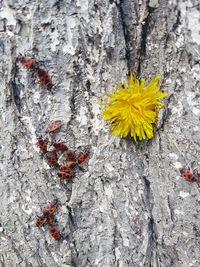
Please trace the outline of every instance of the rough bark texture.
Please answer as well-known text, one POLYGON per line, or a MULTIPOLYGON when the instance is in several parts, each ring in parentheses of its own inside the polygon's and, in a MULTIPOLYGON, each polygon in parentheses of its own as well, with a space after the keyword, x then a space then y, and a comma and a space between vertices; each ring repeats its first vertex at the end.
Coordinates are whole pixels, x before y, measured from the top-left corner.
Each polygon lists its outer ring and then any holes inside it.
POLYGON ((0 166, 1 178, 0 197, 1 201, 0 220, 0 266, 9 267, 46 266, 109 267, 113 266, 126 267, 151 266, 176 267, 200 267, 200 196, 198 183, 190 184, 180 178, 178 168, 193 162, 199 170, 200 156, 200 93, 199 89, 200 67, 199 1, 135 0, 25 0, 0 0, 0 22, 1 92, 0 96, 1 118, 1 157, 0 166), (165 101, 165 109, 160 113, 154 138, 149 141, 135 144, 132 139, 121 140, 117 137, 111 137, 109 130, 99 115, 101 109, 99 105, 103 93, 110 92, 113 86, 127 78, 130 68, 149 80, 157 73, 161 73, 163 89, 169 92, 169 96, 165 101), (72 184, 61 183, 54 170, 50 170, 47 164, 40 157, 36 142, 36 135, 43 134, 48 120, 61 119, 64 125, 55 137, 64 140, 74 149, 88 144, 91 148, 91 156, 84 173, 78 172, 72 184), (59 228, 65 236, 64 241, 56 242, 51 238, 47 229, 38 229, 35 225, 35 217, 45 203, 57 197, 61 203, 57 217, 59 228), (18 53, 34 55, 51 74, 56 85, 54 95, 42 88, 28 72, 15 63, 18 53))

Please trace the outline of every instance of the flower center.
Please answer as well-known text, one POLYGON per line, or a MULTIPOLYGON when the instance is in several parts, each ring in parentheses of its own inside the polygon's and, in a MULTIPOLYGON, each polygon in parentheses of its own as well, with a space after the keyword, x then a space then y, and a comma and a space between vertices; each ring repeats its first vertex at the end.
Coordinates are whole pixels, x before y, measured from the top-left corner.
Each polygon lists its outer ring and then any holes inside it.
POLYGON ((130 108, 132 112, 139 111, 141 111, 141 105, 137 102, 132 101, 134 100, 127 100, 126 104, 127 102, 127 104, 130 108))

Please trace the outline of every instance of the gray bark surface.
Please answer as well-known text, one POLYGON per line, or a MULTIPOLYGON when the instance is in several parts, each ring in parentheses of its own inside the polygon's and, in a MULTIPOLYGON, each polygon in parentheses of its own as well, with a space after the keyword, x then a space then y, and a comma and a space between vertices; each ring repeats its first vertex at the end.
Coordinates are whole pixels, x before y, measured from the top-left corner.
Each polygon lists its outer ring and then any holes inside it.
POLYGON ((190 184, 180 178, 179 167, 193 163, 200 172, 200 93, 199 89, 200 65, 199 1, 131 0, 41 0, 6 0, 0 2, 0 56, 1 60, 0 83, 0 125, 1 153, 0 170, 1 178, 0 197, 1 201, 0 220, 0 267, 26 267, 30 266, 55 267, 73 266, 80 267, 137 267, 141 266, 184 267, 200 267, 200 204, 199 183, 190 184), (169 96, 164 100, 165 108, 160 112, 154 139, 137 144, 130 138, 122 140, 110 135, 109 129, 100 116, 102 95, 111 91, 114 86, 126 79, 130 68, 149 81, 158 73, 162 76, 162 89, 169 92, 169 96), (36 144, 36 136, 43 133, 47 124, 51 119, 61 119, 64 125, 54 138, 64 140, 73 149, 89 145, 92 153, 84 172, 77 172, 73 183, 61 183, 55 171, 49 168, 45 161, 41 159, 36 144), (35 218, 45 203, 57 197, 61 203, 57 214, 58 226, 66 238, 58 243, 51 238, 47 229, 40 229, 35 226, 35 218), (48 70, 55 83, 55 93, 51 94, 36 82, 29 72, 15 62, 19 53, 32 55, 48 70))

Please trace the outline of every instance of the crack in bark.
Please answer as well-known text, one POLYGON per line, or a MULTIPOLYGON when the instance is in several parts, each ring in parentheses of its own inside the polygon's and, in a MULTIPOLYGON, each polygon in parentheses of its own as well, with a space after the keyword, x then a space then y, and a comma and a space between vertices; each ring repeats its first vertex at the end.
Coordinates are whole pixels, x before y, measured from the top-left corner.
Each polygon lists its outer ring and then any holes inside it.
POLYGON ((118 4, 117 2, 116 5, 118 9, 121 19, 122 27, 124 36, 125 46, 125 55, 127 63, 127 66, 130 71, 131 64, 130 63, 130 48, 129 46, 130 42, 130 38, 129 34, 127 30, 127 26, 125 21, 125 17, 123 9, 123 4, 124 0, 120 0, 118 4))
MULTIPOLYGON (((88 91, 88 96, 91 97, 95 95, 91 90, 91 84, 89 80, 90 79, 88 79, 85 86, 87 93, 88 91)), ((85 99, 87 105, 89 116, 90 114, 90 119, 93 119, 94 117, 94 115, 92 111, 92 105, 90 101, 86 99, 86 101, 85 99)))
POLYGON ((0 259, 1 267, 6 267, 4 263, 5 262, 3 253, 1 256, 0 254, 0 259))
POLYGON ((117 246, 117 237, 116 239, 117 233, 117 228, 116 223, 114 227, 114 231, 113 240, 114 238, 113 243, 113 250, 114 260, 116 264, 116 266, 119 266, 119 260, 117 260, 116 252, 115 249, 117 246))
MULTIPOLYGON (((71 244, 70 245, 71 253, 72 253, 71 257, 71 261, 72 267, 78 267, 79 265, 79 254, 77 250, 75 241, 73 237, 73 235, 74 229, 73 229, 68 236, 69 240, 71 244)), ((71 207, 67 205, 68 212, 69 218, 70 221, 73 228, 75 227, 74 219, 73 218, 72 211, 71 207)))
POLYGON ((180 18, 181 20, 181 12, 179 9, 177 13, 176 21, 173 25, 172 29, 173 33, 178 27, 181 23, 180 18))
POLYGON ((139 52, 140 54, 139 59, 137 73, 139 77, 141 74, 141 69, 142 59, 145 57, 146 53, 147 39, 150 22, 151 13, 153 13, 154 9, 149 6, 149 0, 147 2, 147 11, 148 13, 144 20, 142 24, 141 35, 140 49, 139 52))
POLYGON ((11 75, 13 76, 13 81, 12 79, 9 83, 9 85, 11 89, 12 98, 17 109, 20 115, 22 107, 21 103, 20 92, 20 88, 17 86, 16 81, 16 72, 17 66, 16 62, 15 62, 13 67, 11 71, 11 75))
POLYGON ((170 199, 168 194, 167 198, 168 206, 169 208, 171 221, 174 222, 174 214, 171 204, 170 199))
POLYGON ((143 175, 144 184, 146 192, 146 206, 148 210, 150 218, 149 217, 148 227, 148 231, 149 235, 147 251, 146 250, 146 255, 145 266, 147 266, 151 267, 152 255, 153 252, 156 245, 157 236, 155 230, 155 224, 152 213, 152 205, 150 199, 151 201, 151 193, 150 182, 145 175, 144 177, 143 175))
POLYGON ((171 110, 169 109, 169 105, 171 102, 171 100, 174 96, 174 94, 172 94, 168 97, 167 101, 166 105, 165 103, 163 114, 161 120, 160 125, 158 128, 155 124, 155 128, 157 132, 161 129, 165 128, 164 127, 164 125, 167 120, 171 114, 171 110))
POLYGON ((80 74, 80 69, 78 65, 78 63, 74 62, 74 72, 76 73, 76 77, 74 79, 74 83, 76 84, 75 88, 73 85, 72 87, 73 89, 72 94, 70 100, 71 117, 68 123, 69 126, 75 118, 77 114, 76 99, 76 98, 78 94, 77 85, 79 83, 81 72, 80 74))
POLYGON ((148 13, 146 17, 143 22, 142 26, 141 39, 141 49, 140 53, 145 55, 146 53, 146 44, 147 46, 146 42, 148 34, 148 30, 150 29, 150 19, 151 15, 154 11, 155 8, 150 7, 149 5, 149 1, 147 1, 147 11, 148 13))

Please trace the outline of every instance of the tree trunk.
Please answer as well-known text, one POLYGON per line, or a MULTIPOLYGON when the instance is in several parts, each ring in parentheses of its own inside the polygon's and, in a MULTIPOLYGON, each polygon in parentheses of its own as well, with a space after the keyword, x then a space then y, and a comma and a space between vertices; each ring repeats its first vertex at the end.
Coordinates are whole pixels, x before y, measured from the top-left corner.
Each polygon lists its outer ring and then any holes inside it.
POLYGON ((0 194, 1 198, 0 225, 0 266, 5 267, 23 266, 62 267, 66 266, 89 267, 129 267, 148 266, 179 267, 200 266, 200 204, 199 183, 189 183, 180 177, 179 168, 192 163, 199 170, 200 156, 200 94, 199 89, 200 67, 199 1, 168 0, 98 0, 44 0, 40 1, 6 0, 0 3, 0 20, 1 92, 0 96, 1 114, 1 181, 0 194), (157 73, 161 74, 163 90, 169 93, 164 109, 160 112, 153 140, 135 143, 132 138, 122 139, 110 135, 109 128, 100 116, 101 108, 99 104, 104 98, 103 94, 111 92, 113 87, 127 78, 130 69, 150 81, 157 73), (52 138, 64 140, 73 150, 89 146, 91 153, 88 164, 83 165, 84 171, 78 170, 72 184, 60 181, 55 170, 49 167, 36 146, 37 136, 44 135, 48 122, 56 119, 62 120, 63 126, 52 138), (36 215, 41 213, 41 209, 46 202, 56 198, 60 201, 56 224, 63 235, 63 239, 55 242, 49 234, 48 226, 37 228, 35 224, 36 215), (20 53, 35 57, 51 76, 55 85, 51 93, 39 84, 31 74, 15 61, 20 53))

